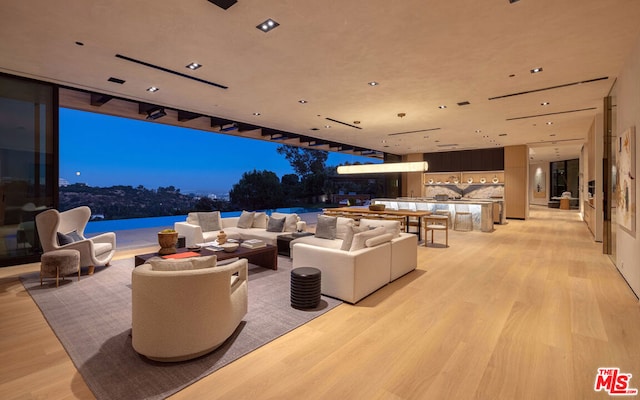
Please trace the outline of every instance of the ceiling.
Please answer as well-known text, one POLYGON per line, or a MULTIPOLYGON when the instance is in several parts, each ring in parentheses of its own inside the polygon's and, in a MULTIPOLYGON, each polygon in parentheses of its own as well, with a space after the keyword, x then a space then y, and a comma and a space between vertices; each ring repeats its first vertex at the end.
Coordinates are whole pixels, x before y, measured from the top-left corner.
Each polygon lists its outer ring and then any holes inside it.
MULTIPOLYGON (((168 115, 155 121, 194 127, 215 125, 203 117, 178 121, 176 109, 241 123, 246 129, 228 133, 267 139, 280 137, 266 134, 281 131, 398 155, 528 144, 532 163, 577 158, 588 131, 640 34, 640 0, 521 0, 512 4, 507 0, 406 0, 399 2, 384 0, 240 0, 226 10, 206 0, 100 0, 96 1, 0 0, 0 71, 116 97, 100 107, 61 101, 63 105, 140 118, 137 102, 166 106, 168 115), (281 25, 266 34, 256 27, 270 17, 281 25), (203 65, 194 71, 185 67, 191 61, 203 65), (127 108, 121 99, 134 100, 136 106, 127 108), (126 81, 122 84, 108 81, 112 77, 126 81), (160 89, 153 93, 146 91, 152 85, 160 89), (257 125, 274 131, 253 130, 257 125), (543 72, 533 74, 530 70, 541 67, 543 72)), ((299 144, 297 138, 285 142, 299 144)), ((316 148, 336 150, 326 145, 316 148)))

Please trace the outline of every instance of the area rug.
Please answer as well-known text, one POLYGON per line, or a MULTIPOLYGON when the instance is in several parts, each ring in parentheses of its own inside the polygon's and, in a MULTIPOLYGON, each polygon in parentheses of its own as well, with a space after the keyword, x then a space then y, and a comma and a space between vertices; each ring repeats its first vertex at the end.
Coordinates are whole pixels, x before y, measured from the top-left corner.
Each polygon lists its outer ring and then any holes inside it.
POLYGON ((220 348, 209 354, 194 360, 176 363, 161 363, 148 360, 134 351, 131 344, 131 274, 133 267, 133 259, 115 261, 111 266, 97 269, 93 276, 82 276, 78 283, 77 277, 69 278, 56 289, 54 280, 49 280, 41 287, 38 272, 21 277, 23 284, 38 306, 89 387, 98 399, 160 399, 165 398, 204 377, 227 364, 339 305, 340 301, 323 296, 319 306, 312 310, 297 310, 290 306, 290 277, 291 263, 288 258, 279 257, 279 270, 275 271, 250 265, 249 274, 249 311, 236 331, 220 348))

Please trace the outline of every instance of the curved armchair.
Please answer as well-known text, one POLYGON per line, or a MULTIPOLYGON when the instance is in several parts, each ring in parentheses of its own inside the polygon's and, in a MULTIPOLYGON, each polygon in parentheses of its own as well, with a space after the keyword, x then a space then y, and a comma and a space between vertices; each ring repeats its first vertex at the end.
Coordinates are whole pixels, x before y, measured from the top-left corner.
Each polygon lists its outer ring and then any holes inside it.
POLYGON ((235 331, 248 309, 248 290, 247 286, 248 266, 247 259, 240 259, 227 265, 198 269, 175 271, 153 271, 151 264, 144 264, 135 268, 132 273, 132 345, 135 351, 153 360, 166 362, 181 361, 198 357, 216 349, 235 331))
POLYGON ((80 266, 89 266, 89 274, 92 274, 95 266, 109 265, 110 262, 115 253, 116 245, 116 240, 115 233, 111 232, 105 233, 89 238, 85 238, 84 231, 91 214, 90 207, 83 206, 59 213, 56 209, 50 209, 41 213, 36 216, 36 222, 39 238, 44 252, 60 249, 74 249, 80 251, 80 266), (57 233, 68 234, 75 231, 80 239, 71 243, 63 245, 59 244, 57 233))

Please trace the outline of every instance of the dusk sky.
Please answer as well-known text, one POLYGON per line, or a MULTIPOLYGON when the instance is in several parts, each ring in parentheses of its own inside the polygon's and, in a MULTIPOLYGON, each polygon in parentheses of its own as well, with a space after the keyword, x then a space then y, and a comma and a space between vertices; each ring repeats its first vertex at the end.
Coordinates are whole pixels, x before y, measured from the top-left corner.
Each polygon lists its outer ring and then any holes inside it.
MULTIPOLYGON (((96 187, 107 187, 115 185, 143 186, 149 189, 172 186, 180 189, 182 193, 215 194, 226 194, 240 179, 243 173, 254 169, 272 171, 280 177, 293 172, 288 161, 276 152, 278 144, 269 142, 197 130, 68 109, 60 108, 60 178, 71 183, 83 183, 96 187)), ((333 166, 346 162, 381 162, 376 159, 331 152, 326 165, 333 166)))

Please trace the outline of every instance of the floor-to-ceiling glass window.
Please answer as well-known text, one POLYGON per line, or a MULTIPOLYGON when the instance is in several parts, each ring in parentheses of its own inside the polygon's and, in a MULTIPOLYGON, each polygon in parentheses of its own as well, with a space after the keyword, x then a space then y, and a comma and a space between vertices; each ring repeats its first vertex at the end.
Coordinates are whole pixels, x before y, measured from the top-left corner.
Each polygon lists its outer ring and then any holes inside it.
POLYGON ((39 260, 40 247, 35 224, 35 215, 45 209, 55 206, 57 165, 54 139, 57 132, 57 90, 55 86, 0 74, 0 266, 12 265, 39 260))

